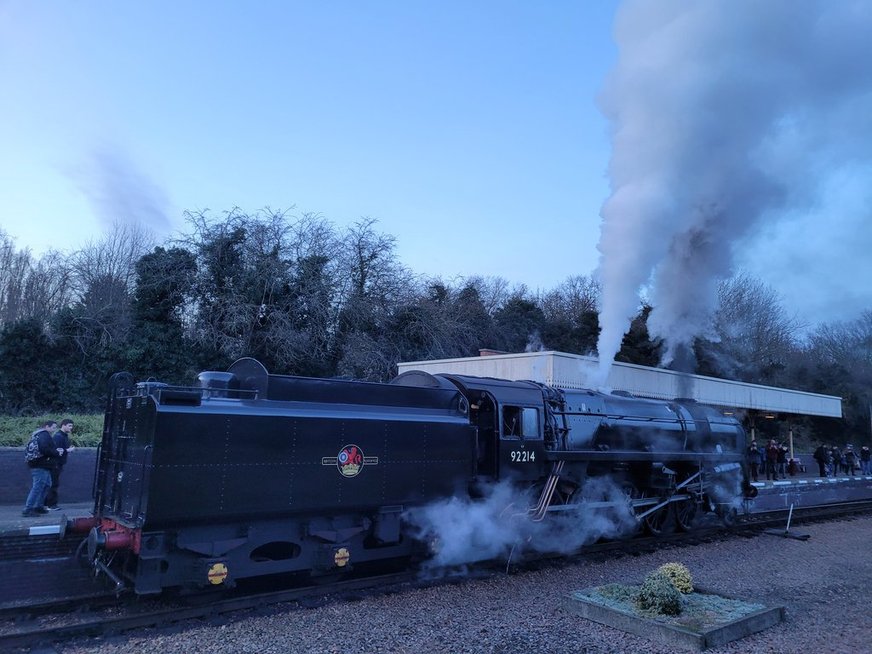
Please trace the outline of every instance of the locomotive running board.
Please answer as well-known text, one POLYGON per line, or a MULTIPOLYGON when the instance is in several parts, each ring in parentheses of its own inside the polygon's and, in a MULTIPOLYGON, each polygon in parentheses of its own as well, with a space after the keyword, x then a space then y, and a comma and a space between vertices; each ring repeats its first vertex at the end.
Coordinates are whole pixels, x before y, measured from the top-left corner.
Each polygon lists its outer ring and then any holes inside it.
POLYGON ((545 458, 551 461, 612 461, 639 462, 648 461, 652 462, 673 461, 707 462, 712 463, 725 463, 742 462, 743 454, 733 453, 670 451, 647 452, 637 451, 611 450, 577 450, 573 451, 563 450, 545 450, 545 458))

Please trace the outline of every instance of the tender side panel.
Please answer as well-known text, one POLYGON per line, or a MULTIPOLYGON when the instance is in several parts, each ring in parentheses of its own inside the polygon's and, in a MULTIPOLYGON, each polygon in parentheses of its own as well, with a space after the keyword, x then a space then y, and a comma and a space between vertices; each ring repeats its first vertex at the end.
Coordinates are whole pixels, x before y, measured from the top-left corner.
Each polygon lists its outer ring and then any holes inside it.
POLYGON ((218 406, 203 405, 194 409, 173 407, 160 410, 150 470, 148 525, 201 521, 257 518, 292 512, 340 513, 360 508, 425 502, 455 492, 454 485, 470 478, 474 432, 465 419, 457 413, 391 409, 390 413, 350 406, 331 406, 323 411, 301 406, 270 407, 270 414, 239 402, 225 401, 218 406))

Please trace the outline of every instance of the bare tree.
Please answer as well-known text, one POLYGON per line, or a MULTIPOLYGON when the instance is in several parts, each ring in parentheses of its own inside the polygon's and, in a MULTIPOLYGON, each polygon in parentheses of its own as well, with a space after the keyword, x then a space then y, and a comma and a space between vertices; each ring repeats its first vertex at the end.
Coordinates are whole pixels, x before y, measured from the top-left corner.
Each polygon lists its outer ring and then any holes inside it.
POLYGON ((250 215, 235 207, 220 219, 214 219, 205 212, 187 212, 186 217, 193 228, 193 234, 184 242, 197 257, 198 273, 194 287, 195 303, 194 336, 204 349, 230 360, 242 356, 257 356, 268 365, 273 361, 265 356, 273 336, 269 329, 285 296, 290 267, 285 246, 285 239, 288 229, 285 212, 267 210, 250 215))
MULTIPOLYGON (((852 321, 821 324, 810 335, 796 367, 796 376, 803 379, 808 390, 840 396, 843 400, 844 421, 839 425, 844 429, 841 437, 869 442, 872 405, 872 310, 865 310, 858 319, 852 321)), ((833 438, 834 424, 824 426, 829 432, 827 438, 833 438)))
POLYGON ((299 374, 328 375, 333 373, 331 361, 334 356, 337 319, 340 306, 339 293, 342 244, 328 221, 315 214, 294 215, 288 211, 275 211, 268 208, 249 215, 236 207, 217 220, 205 212, 185 214, 194 230, 184 243, 198 258, 198 271, 189 323, 193 338, 220 364, 241 356, 256 356, 268 367, 299 374))
POLYGON ((117 222, 99 240, 91 241, 69 257, 69 280, 73 302, 70 313, 61 323, 62 335, 73 338, 86 358, 109 345, 121 345, 125 340, 131 326, 131 313, 130 298, 134 290, 137 261, 152 247, 153 237, 147 229, 137 224, 117 222))
POLYGON ((746 274, 742 273, 720 283, 718 291, 719 305, 714 316, 714 330, 721 342, 717 343, 698 344, 698 353, 703 360, 701 372, 714 372, 730 378, 759 383, 776 383, 789 358, 796 347, 799 331, 803 326, 798 319, 787 314, 777 293, 761 281, 746 274))
POLYGON ((148 229, 136 223, 117 222, 99 239, 91 241, 72 255, 70 260, 74 289, 78 293, 79 299, 94 286, 98 286, 108 278, 128 292, 133 290, 136 271, 136 261, 154 246, 154 236, 148 229))
POLYGON ((601 289, 599 282, 588 276, 571 276, 553 290, 539 295, 538 303, 545 316, 542 337, 547 347, 584 354, 594 353, 599 330, 598 313, 600 305, 601 289))
POLYGON ((29 250, 17 250, 13 240, 0 228, 0 325, 9 324, 16 321, 19 317, 27 317, 23 312, 23 307, 25 287, 32 265, 32 259, 29 250))
POLYGON ((346 229, 342 239, 342 249, 339 257, 340 311, 337 327, 336 350, 339 374, 366 379, 377 379, 389 377, 385 372, 387 366, 371 364, 379 359, 375 352, 357 352, 351 348, 375 347, 384 352, 397 351, 397 344, 391 342, 392 335, 389 326, 393 312, 397 307, 415 304, 419 287, 413 274, 399 262, 394 251, 395 237, 375 231, 375 219, 363 218, 346 229))
POLYGON ((867 310, 855 321, 821 324, 809 337, 809 351, 818 360, 825 363, 836 363, 850 368, 857 366, 872 366, 872 310, 867 310))
POLYGON ((463 280, 463 285, 475 289, 485 309, 490 316, 494 316, 499 309, 502 308, 513 294, 518 294, 519 289, 511 287, 510 283, 502 277, 494 276, 482 277, 484 276, 473 276, 463 280))
POLYGON ((17 250, 13 240, 0 229, 0 326, 7 325, 23 319, 37 318, 44 323, 49 312, 66 307, 70 300, 70 272, 67 258, 58 252, 49 251, 36 262, 28 249, 17 250))
POLYGON ((69 258, 63 254, 55 251, 49 251, 43 255, 37 263, 32 266, 28 275, 22 299, 22 314, 27 317, 40 317, 44 320, 48 312, 54 312, 68 307, 73 300, 72 276, 69 258))
POLYGON ((287 296, 285 302, 271 315, 270 347, 276 350, 277 363, 285 370, 302 374, 323 376, 333 374, 332 359, 335 347, 336 329, 340 304, 338 295, 339 281, 339 256, 340 244, 331 224, 318 215, 307 213, 289 223, 285 241, 285 248, 290 265, 285 288, 287 296))

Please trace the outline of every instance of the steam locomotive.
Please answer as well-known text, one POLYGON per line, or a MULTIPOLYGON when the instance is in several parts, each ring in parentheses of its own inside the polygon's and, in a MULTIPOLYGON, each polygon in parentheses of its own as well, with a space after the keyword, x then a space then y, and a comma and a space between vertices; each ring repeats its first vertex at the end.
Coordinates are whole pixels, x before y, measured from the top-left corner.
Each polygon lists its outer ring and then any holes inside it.
POLYGON ((404 373, 388 384, 306 378, 271 374, 257 361, 246 357, 223 372, 202 372, 195 386, 181 387, 150 381, 136 383, 127 372, 113 375, 95 474, 93 518, 81 518, 68 527, 86 533, 87 561, 121 587, 139 594, 159 593, 168 588, 227 588, 246 578, 283 574, 334 576, 387 561, 410 561, 430 552, 408 517, 415 509, 457 498, 474 504, 496 484, 509 485, 521 505, 511 515, 527 524, 583 521, 588 514, 573 509, 622 509, 634 524, 651 532, 691 528, 698 513, 712 511, 726 520, 734 519, 743 495, 754 493, 744 466, 745 433, 736 420, 692 401, 657 401, 585 390, 562 390, 531 381, 513 381, 448 374, 404 373), (587 493, 591 480, 605 480, 619 492, 606 496, 587 493))

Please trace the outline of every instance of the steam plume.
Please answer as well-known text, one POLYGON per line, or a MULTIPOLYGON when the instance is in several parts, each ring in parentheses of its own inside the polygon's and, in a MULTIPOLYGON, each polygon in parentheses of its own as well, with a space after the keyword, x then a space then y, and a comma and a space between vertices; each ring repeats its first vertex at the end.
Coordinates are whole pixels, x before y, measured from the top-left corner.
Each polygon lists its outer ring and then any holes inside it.
POLYGON ((697 336, 708 336, 718 280, 732 274, 734 249, 757 228, 812 206, 819 198, 828 174, 869 162, 868 136, 872 135, 872 55, 872 4, 866 0, 835 2, 828 0, 708 0, 704 2, 631 0, 620 9, 614 29, 620 57, 599 101, 611 125, 613 150, 609 168, 612 192, 602 208, 599 273, 603 288, 599 348, 601 384, 639 303, 639 291, 647 287, 653 310, 647 323, 652 337, 665 339, 665 366, 697 336))
POLYGON ((170 227, 168 215, 169 201, 165 190, 146 175, 122 148, 114 146, 103 146, 96 149, 87 165, 74 176, 91 203, 102 226, 107 229, 116 224, 127 224, 143 227, 157 234, 166 234, 170 227))

